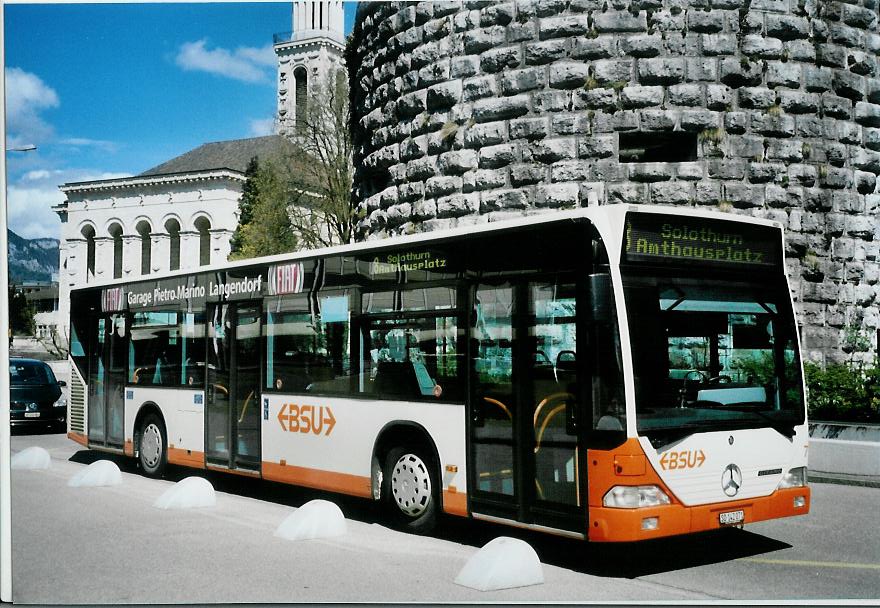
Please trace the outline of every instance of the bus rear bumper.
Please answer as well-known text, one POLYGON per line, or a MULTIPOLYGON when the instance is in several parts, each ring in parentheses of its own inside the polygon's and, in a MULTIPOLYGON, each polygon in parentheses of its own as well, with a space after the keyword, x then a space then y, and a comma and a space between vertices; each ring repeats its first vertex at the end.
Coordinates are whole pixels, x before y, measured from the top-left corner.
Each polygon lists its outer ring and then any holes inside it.
POLYGON ((811 495, 809 487, 779 489, 769 496, 745 500, 688 507, 680 504, 675 504, 639 509, 629 509, 598 507, 590 507, 588 540, 600 542, 630 542, 711 530, 729 526, 720 524, 721 513, 743 512, 743 524, 809 513, 811 495), (656 518, 656 528, 650 529, 654 523, 650 518, 656 518))

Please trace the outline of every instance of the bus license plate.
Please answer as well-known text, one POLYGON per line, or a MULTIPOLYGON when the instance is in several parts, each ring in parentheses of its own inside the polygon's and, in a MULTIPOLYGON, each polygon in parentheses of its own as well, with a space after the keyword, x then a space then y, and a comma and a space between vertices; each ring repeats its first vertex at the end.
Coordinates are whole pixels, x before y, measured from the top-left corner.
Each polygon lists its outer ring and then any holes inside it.
POLYGON ((23 415, 27 418, 36 418, 40 417, 41 413, 39 412, 27 412, 23 415))
POLYGON ((719 514, 719 521, 720 525, 732 525, 744 522, 744 510, 737 510, 739 511, 725 512, 719 514))

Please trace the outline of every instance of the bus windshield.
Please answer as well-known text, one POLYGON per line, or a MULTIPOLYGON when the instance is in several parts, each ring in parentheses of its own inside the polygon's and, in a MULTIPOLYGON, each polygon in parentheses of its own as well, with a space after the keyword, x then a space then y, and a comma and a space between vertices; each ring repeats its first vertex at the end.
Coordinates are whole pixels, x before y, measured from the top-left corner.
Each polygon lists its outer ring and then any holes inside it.
POLYGON ((632 271, 623 274, 632 345, 638 431, 652 439, 672 441, 677 437, 696 432, 742 428, 772 427, 789 436, 793 434, 793 426, 804 422, 804 402, 793 314, 784 280, 774 277, 766 282, 721 279, 692 272, 661 275, 632 271))

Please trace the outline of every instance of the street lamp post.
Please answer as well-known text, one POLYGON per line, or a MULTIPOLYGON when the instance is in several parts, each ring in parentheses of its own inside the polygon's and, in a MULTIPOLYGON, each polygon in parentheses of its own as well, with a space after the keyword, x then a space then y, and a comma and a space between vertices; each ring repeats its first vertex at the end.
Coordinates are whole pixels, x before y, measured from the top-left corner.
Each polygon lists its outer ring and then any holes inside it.
MULTIPOLYGON (((9 468, 11 435, 10 428, 10 406, 9 375, 7 371, 9 352, 7 336, 3 335, 0 341, 0 602, 12 602, 11 558, 12 554, 11 537, 11 521, 10 510, 11 506, 10 485, 11 477, 9 468)), ((8 279, 6 271, 8 267, 6 197, 4 192, 0 201, 0 270, 0 299, 8 298, 8 279)), ((0 185, 5 191, 6 181, 6 154, 0 156, 0 185)), ((0 328, 9 326, 8 303, 0 308, 0 328)), ((7 148, 5 152, 29 152, 37 149, 35 144, 7 148)), ((4 83, 0 82, 0 95, 5 93, 4 83)), ((3 17, 0 11, 0 31, 2 31, 3 17)), ((0 60, 2 60, 2 50, 0 50, 0 60)))

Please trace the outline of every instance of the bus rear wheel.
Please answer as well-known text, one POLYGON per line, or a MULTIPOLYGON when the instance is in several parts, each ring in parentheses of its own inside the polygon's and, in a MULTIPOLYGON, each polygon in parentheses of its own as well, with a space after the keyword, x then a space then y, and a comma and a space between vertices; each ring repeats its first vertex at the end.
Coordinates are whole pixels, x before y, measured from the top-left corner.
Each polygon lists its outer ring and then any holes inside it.
POLYGON ((388 452, 383 473, 381 497, 384 502, 392 524, 399 529, 420 534, 430 533, 437 524, 438 502, 437 494, 438 484, 432 460, 423 449, 408 447, 396 447, 388 452))
POLYGON ((167 464, 166 435, 164 425, 158 416, 152 413, 145 416, 140 428, 139 436, 138 455, 140 467, 148 477, 161 477, 167 464))

